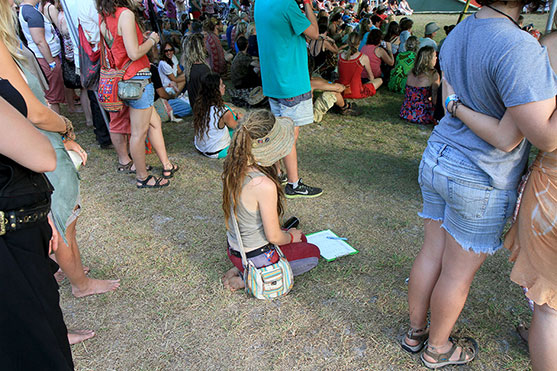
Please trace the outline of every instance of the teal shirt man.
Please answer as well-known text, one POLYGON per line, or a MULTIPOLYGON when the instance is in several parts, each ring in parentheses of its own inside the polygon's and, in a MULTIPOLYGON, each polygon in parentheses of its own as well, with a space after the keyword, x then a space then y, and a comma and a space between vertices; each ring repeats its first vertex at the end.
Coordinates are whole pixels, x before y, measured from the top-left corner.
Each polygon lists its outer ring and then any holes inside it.
POLYGON ((255 21, 257 29, 257 33, 263 90, 265 96, 282 99, 295 97, 311 91, 306 41, 303 32, 312 24, 302 12, 295 0, 257 0, 255 4, 255 21))

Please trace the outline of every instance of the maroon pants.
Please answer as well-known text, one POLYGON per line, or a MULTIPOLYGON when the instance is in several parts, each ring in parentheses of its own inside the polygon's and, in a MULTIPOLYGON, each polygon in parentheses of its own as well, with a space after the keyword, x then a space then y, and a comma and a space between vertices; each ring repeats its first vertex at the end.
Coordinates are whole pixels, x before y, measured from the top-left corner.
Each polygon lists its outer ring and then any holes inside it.
MULTIPOLYGON (((300 242, 288 244, 280 246, 280 248, 284 255, 287 260, 292 264, 299 260, 311 258, 318 259, 320 255, 319 249, 316 245, 308 243, 305 235, 302 235, 302 241, 300 242)), ((230 260, 242 273, 244 269, 242 263, 242 259, 231 254, 229 250, 226 251, 230 260)), ((279 255, 274 253, 269 264, 275 264, 279 259, 279 255)))

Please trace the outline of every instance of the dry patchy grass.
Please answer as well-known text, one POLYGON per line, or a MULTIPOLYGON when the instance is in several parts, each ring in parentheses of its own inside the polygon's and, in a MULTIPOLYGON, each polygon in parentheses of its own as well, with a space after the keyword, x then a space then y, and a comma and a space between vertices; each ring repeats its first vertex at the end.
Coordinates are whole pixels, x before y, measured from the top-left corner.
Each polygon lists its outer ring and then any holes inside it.
MULTIPOLYGON (((84 263, 91 266, 91 276, 98 278, 121 278, 121 288, 112 294, 74 299, 67 281, 61 285, 61 304, 69 328, 92 328, 98 333, 95 338, 72 348, 77 370, 224 370, 228 369, 301 370, 394 370, 419 369, 421 364, 417 356, 411 356, 401 350, 397 343, 407 327, 406 279, 423 237, 421 220, 416 215, 421 205, 421 196, 416 179, 418 164, 431 129, 406 124, 397 117, 402 97, 381 90, 376 97, 359 102, 366 114, 355 119, 329 114, 320 125, 314 124, 302 129, 298 148, 301 175, 307 183, 324 187, 324 195, 317 199, 287 201, 287 216, 296 215, 302 220, 301 228, 307 233, 329 228, 347 238, 361 253, 329 263, 322 261, 316 269, 296 279, 293 291, 287 296, 271 302, 258 301, 241 293, 230 293, 221 288, 220 277, 231 265, 225 253, 225 230, 220 206, 222 161, 204 158, 194 151, 191 119, 182 124, 165 124, 164 131, 170 158, 181 166, 170 187, 162 190, 139 190, 134 187, 133 177, 117 174, 115 155, 96 146, 92 132, 79 122, 79 140, 90 155, 90 162, 81 172, 83 213, 78 224, 78 237, 84 263)), ((460 369, 483 370, 523 370, 529 367, 527 349, 514 330, 515 325, 529 316, 521 291, 509 279, 510 266, 507 251, 502 251, 487 260, 475 279, 468 301, 454 332, 474 336, 481 344, 481 354, 472 364, 460 369)), ((457 16, 416 16, 418 26, 433 18, 441 25, 453 23, 457 16)), ((147 160, 160 173, 160 165, 153 154, 147 160)), ((543 16, 535 22, 543 24, 543 16)))

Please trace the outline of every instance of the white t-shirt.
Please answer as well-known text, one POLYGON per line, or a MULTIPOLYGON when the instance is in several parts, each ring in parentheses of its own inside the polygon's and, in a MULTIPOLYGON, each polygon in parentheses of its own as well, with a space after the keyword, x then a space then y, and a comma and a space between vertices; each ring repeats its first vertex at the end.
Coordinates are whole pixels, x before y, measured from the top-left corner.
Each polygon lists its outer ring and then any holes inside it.
POLYGON ((32 6, 28 4, 21 4, 19 15, 19 19, 23 33, 27 41, 29 47, 38 58, 44 58, 38 47, 33 40, 29 28, 44 28, 45 39, 50 49, 52 57, 55 57, 59 55, 61 51, 60 40, 56 34, 53 26, 50 21, 44 17, 42 13, 41 13, 32 6))
POLYGON ((172 58, 172 66, 167 63, 166 61, 162 60, 159 62, 158 69, 161 80, 163 87, 168 87, 171 83, 172 82, 168 76, 169 75, 173 74, 171 75, 177 76, 178 65, 179 63, 175 54, 172 58))
POLYGON ((231 140, 228 127, 225 125, 223 129, 218 128, 218 124, 220 120, 227 111, 227 108, 218 108, 213 105, 210 109, 210 116, 209 129, 202 139, 196 136, 194 139, 194 145, 198 150, 208 157, 213 158, 218 158, 218 153, 213 152, 219 152, 229 146, 231 142, 231 140), (206 153, 215 153, 211 155, 207 155, 206 153))

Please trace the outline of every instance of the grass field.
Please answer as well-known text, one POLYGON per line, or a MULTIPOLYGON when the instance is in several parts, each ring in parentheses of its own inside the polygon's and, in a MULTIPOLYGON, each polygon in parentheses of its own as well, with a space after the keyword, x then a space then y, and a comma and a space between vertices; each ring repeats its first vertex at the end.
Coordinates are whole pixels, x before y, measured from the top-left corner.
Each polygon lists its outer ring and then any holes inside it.
MULTIPOLYGON (((61 286, 61 304, 68 327, 94 329, 98 336, 72 348, 77 370, 408 370, 422 368, 419 356, 409 356, 397 343, 408 327, 406 278, 423 239, 422 223, 417 214, 421 206, 421 194, 416 180, 419 161, 431 130, 406 123, 398 118, 402 97, 381 89, 375 97, 359 102, 365 113, 357 118, 328 115, 322 123, 302 128, 298 146, 300 173, 308 184, 323 187, 325 193, 318 199, 288 201, 286 217, 293 215, 300 217, 302 230, 308 233, 330 228, 350 242, 361 253, 329 263, 322 260, 316 269, 296 279, 293 291, 285 297, 271 302, 258 301, 243 294, 224 291, 219 278, 231 265, 225 253, 225 229, 220 205, 222 161, 204 158, 194 150, 191 118, 180 124, 165 123, 164 131, 170 158, 182 167, 165 190, 137 190, 133 176, 116 174, 116 158, 112 151, 97 149, 92 130, 77 122, 79 140, 90 155, 90 162, 81 171, 83 212, 78 225, 78 237, 84 263, 91 267, 91 276, 97 278, 121 278, 121 287, 117 292, 75 300, 67 280, 61 286)), ((477 275, 464 310, 455 328, 455 334, 474 336, 480 344, 479 358, 461 370, 526 370, 529 366, 527 348, 514 330, 520 321, 529 321, 530 313, 520 289, 509 280, 508 251, 502 251, 487 260, 477 275)), ((420 34, 427 21, 434 20, 441 26, 456 22, 457 15, 416 15, 415 33, 420 34)), ((543 30, 545 15, 526 18, 543 30)), ((153 154, 147 160, 160 173, 160 165, 153 154)))

